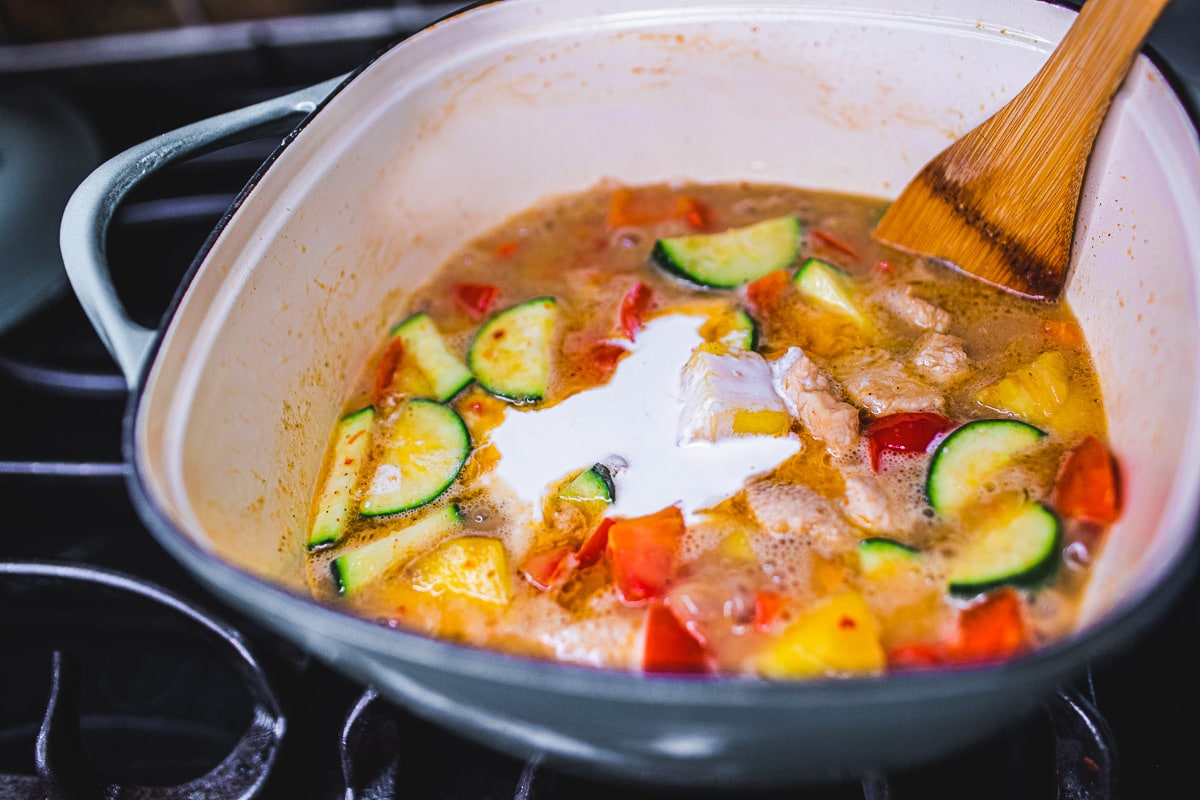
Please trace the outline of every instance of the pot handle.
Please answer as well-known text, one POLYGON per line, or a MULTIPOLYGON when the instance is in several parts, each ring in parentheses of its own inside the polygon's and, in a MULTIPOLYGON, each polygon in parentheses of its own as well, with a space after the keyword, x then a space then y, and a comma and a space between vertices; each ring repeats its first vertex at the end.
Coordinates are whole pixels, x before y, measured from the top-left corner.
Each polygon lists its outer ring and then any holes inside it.
POLYGON ((75 189, 64 210, 60 228, 59 243, 66 273, 87 316, 122 372, 130 389, 135 388, 158 332, 133 321, 115 292, 106 256, 107 230, 118 206, 131 189, 162 168, 180 159, 268 135, 294 136, 300 121, 313 112, 348 78, 342 75, 291 93, 195 122, 131 147, 100 165, 75 189))

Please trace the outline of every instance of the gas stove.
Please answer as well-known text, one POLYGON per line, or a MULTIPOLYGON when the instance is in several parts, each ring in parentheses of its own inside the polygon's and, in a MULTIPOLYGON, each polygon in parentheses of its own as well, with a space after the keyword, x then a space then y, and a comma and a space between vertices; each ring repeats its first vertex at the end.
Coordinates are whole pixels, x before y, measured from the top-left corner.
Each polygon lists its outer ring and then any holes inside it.
MULTIPOLYGON (((1136 798, 1162 796, 1192 784, 1190 736, 1175 733, 1200 715, 1199 663, 1189 642, 1200 628, 1200 584, 1191 587, 1165 618, 1126 654, 1092 667, 1077 684, 1060 687, 1032 718, 967 751, 912 771, 866 774, 843 784, 700 793, 604 784, 512 758, 411 715, 220 604, 160 548, 137 518, 126 492, 120 433, 127 400, 125 382, 53 264, 39 284, 22 271, 0 271, 0 409, 0 504, 5 509, 0 580, 0 797, 419 798, 710 798, 1136 798)), ((195 21, 183 28, 36 43, 7 42, 0 26, 0 101, 67 142, 39 168, 78 179, 105 157, 180 125, 345 73, 379 50, 458 6, 438 3, 355 4, 354 10, 236 22, 195 21)), ((228 205, 277 143, 264 139, 170 166, 133 192, 115 217, 108 244, 115 285, 136 320, 154 327, 193 258, 228 205)), ((1177 0, 1150 42, 1200 101, 1200 0, 1177 0)), ((23 227, 23 236, 57 238, 56 215, 23 227)))

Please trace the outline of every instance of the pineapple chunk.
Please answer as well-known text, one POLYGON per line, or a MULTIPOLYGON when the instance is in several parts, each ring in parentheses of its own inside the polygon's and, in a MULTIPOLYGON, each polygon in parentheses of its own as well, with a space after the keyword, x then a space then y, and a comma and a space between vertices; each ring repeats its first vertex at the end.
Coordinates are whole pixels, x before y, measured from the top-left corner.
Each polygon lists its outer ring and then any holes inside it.
POLYGON ((1069 393, 1069 382, 1066 362, 1059 351, 1047 351, 1038 356, 1034 361, 1015 370, 999 380, 983 388, 977 395, 978 402, 992 409, 1013 414, 1028 422, 1035 423, 1049 421, 1067 400, 1069 393))
POLYGON ((437 596, 446 593, 494 605, 507 605, 510 599, 510 588, 508 564, 503 543, 498 539, 476 536, 468 536, 449 540, 418 560, 412 567, 412 586, 415 590, 437 596))
POLYGON ((757 670, 768 678, 803 678, 857 674, 882 674, 886 664, 886 656, 880 640, 881 632, 862 595, 854 591, 846 591, 833 596, 795 619, 781 633, 757 658, 757 670))

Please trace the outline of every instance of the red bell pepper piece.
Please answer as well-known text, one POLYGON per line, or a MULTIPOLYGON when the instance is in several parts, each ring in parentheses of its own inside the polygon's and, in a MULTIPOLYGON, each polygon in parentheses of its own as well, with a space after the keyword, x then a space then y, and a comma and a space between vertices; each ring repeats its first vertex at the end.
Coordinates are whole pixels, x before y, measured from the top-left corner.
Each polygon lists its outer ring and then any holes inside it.
POLYGON ((379 403, 389 391, 394 380, 396 372, 403 360, 404 354, 404 347, 403 340, 399 337, 393 337, 381 356, 376 368, 374 387, 375 403, 379 403))
POLYGON ((711 226, 712 214, 709 208, 699 200, 686 196, 680 196, 677 201, 677 213, 690 228, 699 231, 707 230, 711 226))
POLYGON ((785 294, 791 283, 791 274, 786 270, 776 270, 747 284, 745 288, 747 300, 755 310, 763 314, 769 314, 776 311, 781 307, 785 294))
POLYGON ((498 293, 498 287, 489 284, 467 283, 456 283, 452 288, 454 300, 462 310, 475 320, 479 320, 489 312, 495 303, 498 293))
POLYGON ((599 340, 589 345, 584 354, 591 371, 606 379, 611 375, 621 357, 630 351, 626 348, 608 341, 599 340))
POLYGON ((945 647, 939 644, 931 643, 913 643, 896 646, 887 652, 888 670, 893 671, 908 671, 934 668, 944 664, 947 659, 945 647))
POLYGON ((618 319, 620 328, 632 341, 635 337, 636 332, 644 326, 644 319, 653 302, 653 293, 649 286, 639 281, 625 294, 620 303, 618 319))
POLYGON ((705 649, 677 619, 670 609, 659 603, 653 603, 646 609, 645 624, 645 639, 643 655, 643 668, 645 672, 662 673, 704 673, 710 670, 709 659, 705 649))
POLYGON ((1085 345, 1085 340, 1082 331, 1077 322, 1064 320, 1048 320, 1043 322, 1042 330, 1048 339, 1076 349, 1082 349, 1085 345))
POLYGON ((880 457, 885 450, 903 453, 924 453, 936 436, 952 428, 955 423, 950 419, 942 415, 930 412, 900 412, 875 419, 869 423, 866 429, 870 460, 873 471, 879 472, 880 466, 880 457))
POLYGON ((1003 588, 960 612, 954 632, 946 641, 909 643, 896 646, 888 651, 888 668, 892 671, 931 669, 951 664, 965 664, 1004 660, 1029 649, 1029 637, 1022 613, 1020 597, 1012 588, 1003 588))
POLYGON ((573 560, 579 567, 584 568, 591 566, 598 562, 605 552, 608 544, 609 531, 614 523, 613 519, 605 517, 593 532, 580 546, 573 556, 573 560))
POLYGON ((608 539, 608 531, 615 520, 604 518, 593 532, 575 549, 569 546, 562 546, 539 552, 527 558, 521 567, 522 574, 534 586, 543 592, 561 587, 575 570, 594 566, 604 555, 608 539))
POLYGON ((1066 457, 1056 479, 1053 503, 1058 513, 1071 518, 1107 525, 1118 517, 1120 509, 1119 486, 1115 463, 1106 446, 1094 436, 1087 435, 1066 457))
POLYGON ((571 332, 564 337, 562 348, 563 356, 571 370, 583 381, 591 385, 601 385, 608 381, 622 356, 630 352, 628 348, 617 342, 607 339, 597 338, 592 334, 581 332, 571 332))
POLYGON ((679 543, 685 531, 684 519, 678 507, 671 506, 661 511, 641 517, 615 520, 608 530, 607 552, 613 568, 613 581, 621 599, 626 605, 637 606, 664 595, 674 574, 679 543))
POLYGON ((950 660, 964 663, 999 660, 1011 657, 1027 649, 1028 635, 1022 614, 1020 597, 1009 587, 990 594, 980 602, 965 609, 960 613, 956 635, 947 643, 946 652, 950 660))
POLYGON ((624 227, 648 225, 674 220, 681 220, 695 230, 704 230, 711 224, 711 212, 703 203, 687 195, 666 194, 659 192, 636 192, 623 188, 616 190, 611 197, 607 219, 607 226, 612 229, 624 227))
POLYGON ((787 605, 786 597, 780 593, 764 590, 760 590, 755 593, 754 604, 754 628, 760 632, 767 631, 780 616, 787 605))
POLYGON ((835 250, 856 260, 859 260, 859 254, 854 248, 837 237, 827 232, 815 228, 812 232, 814 237, 822 244, 831 249, 835 250))
POLYGON ((572 553, 572 549, 568 546, 561 546, 537 553, 527 558, 521 567, 522 573, 528 582, 541 591, 548 591, 562 585, 570 571, 569 557, 572 553))

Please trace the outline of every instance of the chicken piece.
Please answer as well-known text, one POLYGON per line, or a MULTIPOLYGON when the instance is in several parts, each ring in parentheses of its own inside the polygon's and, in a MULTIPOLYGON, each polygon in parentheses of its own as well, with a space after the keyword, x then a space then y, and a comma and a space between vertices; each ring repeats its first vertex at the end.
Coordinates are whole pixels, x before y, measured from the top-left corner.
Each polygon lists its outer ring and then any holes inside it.
POLYGON ((945 401, 941 392, 909 374, 902 363, 885 351, 874 348, 863 348, 852 352, 838 359, 832 366, 835 375, 852 401, 876 416, 909 411, 926 411, 941 412, 945 401))
POLYGON ((914 345, 909 354, 910 361, 919 375, 939 385, 947 386, 963 378, 969 370, 969 361, 959 337, 943 333, 931 332, 923 335, 914 345))
POLYGON ((763 479, 750 484, 745 491, 747 503, 758 522, 770 535, 788 535, 805 538, 822 557, 831 558, 857 544, 858 536, 829 500, 807 486, 796 484, 783 484, 763 479))
POLYGON ((894 530, 895 522, 888 494, 878 481, 867 475, 859 474, 845 475, 844 513, 850 521, 874 533, 880 534, 894 530))
POLYGON ((783 399, 788 409, 816 439, 823 442, 833 456, 844 456, 851 454, 858 447, 860 422, 858 409, 840 399, 831 380, 801 348, 792 347, 780 358, 771 365, 776 391, 783 399))
POLYGON ((944 333, 948 330, 952 320, 950 313, 930 302, 916 295, 911 285, 901 287, 890 287, 877 293, 873 299, 895 316, 905 322, 918 328, 944 333))
POLYGON ((681 388, 683 403, 677 440, 681 444, 745 435, 786 435, 791 427, 785 404, 773 389, 771 368, 759 353, 751 351, 716 353, 701 348, 694 353, 683 369, 681 388))
POLYGON ((875 473, 867 462, 839 466, 844 485, 839 511, 853 524, 875 535, 906 538, 930 526, 933 520, 925 515, 924 489, 923 482, 914 485, 910 474, 906 478, 904 470, 875 473))

